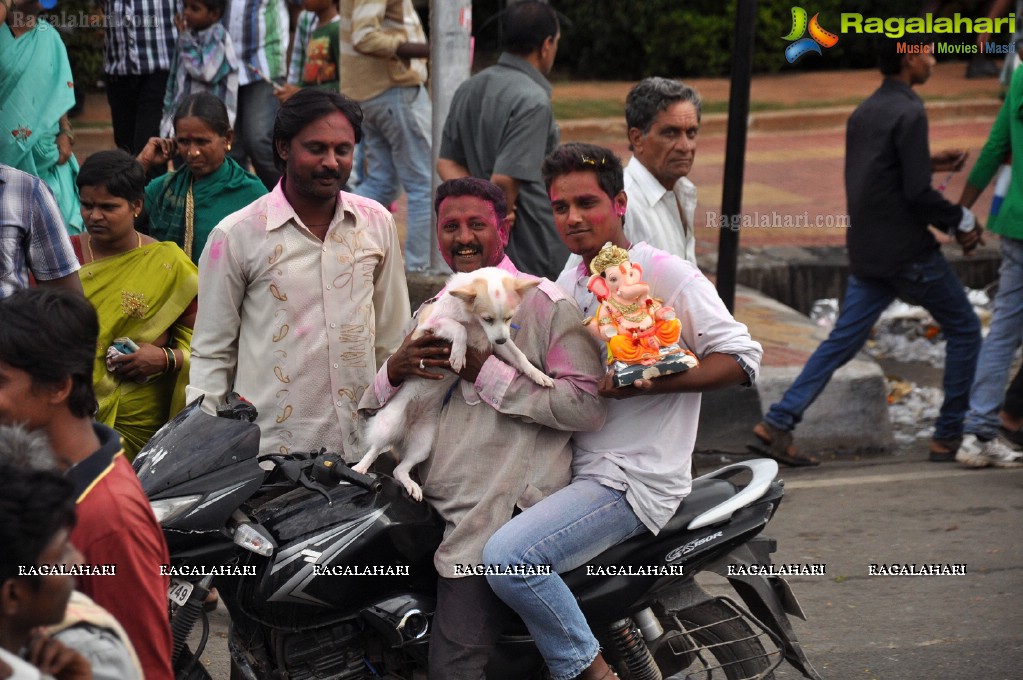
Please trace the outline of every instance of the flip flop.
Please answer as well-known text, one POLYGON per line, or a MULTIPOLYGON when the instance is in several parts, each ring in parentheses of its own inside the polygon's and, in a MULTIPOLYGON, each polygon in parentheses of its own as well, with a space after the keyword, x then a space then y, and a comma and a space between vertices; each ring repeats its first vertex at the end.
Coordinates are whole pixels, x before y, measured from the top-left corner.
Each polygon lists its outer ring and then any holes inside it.
POLYGON ((800 455, 797 450, 791 443, 791 433, 778 429, 764 421, 754 427, 753 434, 758 439, 758 444, 748 444, 747 448, 755 453, 775 460, 783 464, 793 467, 818 466, 821 460, 809 455, 800 455))
POLYGON ((780 463, 793 467, 819 466, 820 462, 817 458, 810 456, 799 455, 788 452, 775 452, 768 447, 750 444, 747 444, 747 449, 752 452, 759 455, 776 460, 780 463))

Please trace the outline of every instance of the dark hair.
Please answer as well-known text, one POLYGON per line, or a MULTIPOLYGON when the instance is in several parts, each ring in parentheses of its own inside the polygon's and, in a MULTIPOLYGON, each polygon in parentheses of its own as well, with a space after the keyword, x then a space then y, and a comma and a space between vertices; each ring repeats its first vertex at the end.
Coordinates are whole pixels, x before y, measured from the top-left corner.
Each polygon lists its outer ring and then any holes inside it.
POLYGON ((223 18, 226 10, 227 0, 197 0, 211 12, 218 12, 220 17, 223 18))
POLYGON ((143 199, 146 185, 145 171, 137 159, 125 151, 118 149, 97 152, 89 156, 81 166, 75 185, 80 189, 87 186, 102 186, 112 195, 131 202, 143 199))
POLYGON ((361 107, 355 101, 340 93, 312 88, 302 88, 282 105, 275 118, 272 142, 275 166, 281 173, 286 170, 285 161, 281 158, 277 148, 277 141, 288 143, 308 125, 317 120, 338 111, 346 117, 352 126, 357 144, 362 138, 362 127, 363 115, 361 107))
MULTIPOLYGON (((75 523, 75 508, 74 485, 67 479, 55 471, 31 470, 4 464, 0 468, 0 545, 4 546, 0 560, 0 583, 18 576, 18 566, 36 565, 41 553, 60 530, 73 527, 75 523)), ((37 587, 40 576, 21 576, 37 587)))
POLYGON ((657 115, 679 101, 692 103, 696 110, 698 123, 702 113, 702 103, 699 94, 691 87, 679 81, 662 77, 649 77, 642 80, 631 89, 626 100, 625 116, 628 129, 637 128, 644 135, 648 133, 657 115))
POLYGON ((445 198, 463 196, 474 196, 492 204, 499 223, 503 221, 507 215, 508 211, 506 196, 501 188, 489 181, 472 177, 462 177, 443 182, 436 189, 434 204, 435 213, 439 212, 440 205, 445 198))
POLYGON ((93 388, 93 367, 96 356, 99 325, 96 313, 89 301, 80 293, 53 287, 39 287, 19 290, 0 301, 0 360, 30 375, 33 385, 57 385, 69 376, 72 384, 67 403, 69 411, 77 418, 91 418, 96 411, 97 404, 93 388))
POLYGON ((175 127, 180 119, 188 117, 195 117, 199 119, 218 135, 222 137, 226 136, 231 127, 226 106, 222 100, 209 92, 198 92, 187 96, 181 101, 175 110, 173 120, 175 127))
POLYGON ((560 146, 543 160, 541 171, 545 185, 548 190, 555 178, 577 171, 590 171, 595 173, 600 187, 612 200, 624 189, 623 168, 620 160, 611 150, 597 145, 585 143, 568 143, 560 146))
POLYGON ((521 56, 529 54, 539 49, 548 38, 552 38, 558 34, 560 26, 557 14, 547 3, 536 0, 522 0, 508 5, 501 15, 501 48, 509 53, 521 56))
POLYGON ((882 37, 877 40, 876 48, 878 56, 878 64, 880 72, 886 76, 897 76, 902 72, 904 60, 907 55, 904 45, 913 45, 932 44, 934 40, 933 36, 926 34, 907 34, 898 40, 882 37))

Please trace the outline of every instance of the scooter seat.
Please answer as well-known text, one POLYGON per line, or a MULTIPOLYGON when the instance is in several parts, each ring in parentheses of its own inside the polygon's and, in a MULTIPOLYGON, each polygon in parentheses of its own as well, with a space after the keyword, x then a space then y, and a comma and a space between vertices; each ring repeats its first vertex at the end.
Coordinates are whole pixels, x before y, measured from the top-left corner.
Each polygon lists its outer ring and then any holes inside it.
POLYGON ((674 515, 662 529, 661 534, 668 534, 685 530, 689 523, 699 515, 729 499, 737 493, 737 487, 729 481, 721 479, 705 479, 694 481, 690 494, 685 497, 674 515))
MULTIPOLYGON (((646 547, 666 537, 685 531, 687 526, 694 518, 734 496, 738 492, 735 485, 723 479, 703 479, 694 481, 691 493, 687 495, 674 515, 656 537, 645 531, 634 537, 609 549, 590 561, 589 564, 628 564, 646 547)), ((585 565, 563 575, 565 581, 572 589, 586 581, 585 565)))

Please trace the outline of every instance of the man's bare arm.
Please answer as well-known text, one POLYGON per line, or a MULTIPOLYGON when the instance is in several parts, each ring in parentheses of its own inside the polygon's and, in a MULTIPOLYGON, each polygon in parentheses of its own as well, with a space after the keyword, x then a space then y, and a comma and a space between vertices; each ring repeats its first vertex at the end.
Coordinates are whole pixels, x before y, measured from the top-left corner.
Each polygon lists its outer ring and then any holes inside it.
POLYGON ((519 180, 510 176, 501 174, 493 174, 489 180, 502 189, 505 195, 508 207, 508 215, 512 218, 510 228, 514 228, 514 220, 516 213, 515 209, 517 197, 519 190, 519 180))
POLYGON ((430 47, 428 43, 422 42, 408 42, 399 46, 396 51, 396 55, 403 59, 415 59, 419 58, 426 59, 430 57, 430 47))
POLYGON ((41 280, 37 279, 36 282, 39 286, 49 286, 63 288, 76 292, 84 296, 84 293, 78 271, 71 274, 53 279, 47 280, 41 280))
POLYGON ((469 176, 470 174, 467 168, 463 165, 453 160, 445 158, 439 158, 437 162, 437 170, 441 179, 445 181, 469 176))

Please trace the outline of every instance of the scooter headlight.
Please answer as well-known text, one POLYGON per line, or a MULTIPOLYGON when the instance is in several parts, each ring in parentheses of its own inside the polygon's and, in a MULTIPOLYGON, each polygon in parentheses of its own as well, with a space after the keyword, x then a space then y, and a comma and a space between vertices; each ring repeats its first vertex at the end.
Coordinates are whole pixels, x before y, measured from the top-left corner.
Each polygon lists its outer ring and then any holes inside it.
POLYGON ((158 521, 161 525, 170 522, 185 514, 194 508, 202 498, 202 494, 195 494, 186 496, 152 500, 150 504, 158 521))

